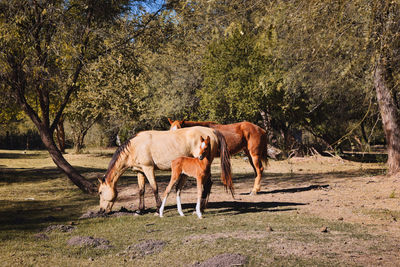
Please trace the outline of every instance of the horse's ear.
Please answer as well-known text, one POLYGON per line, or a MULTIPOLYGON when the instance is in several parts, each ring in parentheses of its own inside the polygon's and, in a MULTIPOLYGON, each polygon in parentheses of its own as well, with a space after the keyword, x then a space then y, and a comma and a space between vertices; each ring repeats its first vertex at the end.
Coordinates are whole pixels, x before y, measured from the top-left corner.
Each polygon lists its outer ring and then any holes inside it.
POLYGON ((180 122, 179 120, 179 124, 182 126, 180 127, 183 127, 184 121, 185 120, 181 120, 180 122))
POLYGON ((210 136, 207 136, 207 143, 210 143, 210 136))
POLYGON ((204 139, 201 135, 200 138, 201 142, 204 142, 204 139))
POLYGON ((173 122, 169 117, 168 120, 170 124, 171 126, 173 122))
POLYGON ((99 184, 102 184, 103 182, 99 177, 98 180, 99 184))

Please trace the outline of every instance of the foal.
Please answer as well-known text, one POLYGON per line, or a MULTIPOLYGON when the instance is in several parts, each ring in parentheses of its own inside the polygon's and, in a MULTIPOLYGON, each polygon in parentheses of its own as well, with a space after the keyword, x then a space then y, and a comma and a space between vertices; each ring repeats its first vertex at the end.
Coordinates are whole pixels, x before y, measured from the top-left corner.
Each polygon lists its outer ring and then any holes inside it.
POLYGON ((159 211, 160 217, 163 217, 163 211, 169 194, 173 185, 178 181, 176 188, 177 192, 177 203, 178 213, 182 216, 184 216, 181 205, 180 194, 186 180, 186 175, 196 178, 197 182, 197 196, 196 213, 198 218, 202 218, 201 210, 205 208, 212 185, 211 178, 210 167, 212 162, 210 150, 210 139, 209 135, 205 140, 201 135, 200 155, 198 158, 186 157, 180 157, 172 161, 171 168, 172 172, 170 181, 164 193, 162 204, 159 211))

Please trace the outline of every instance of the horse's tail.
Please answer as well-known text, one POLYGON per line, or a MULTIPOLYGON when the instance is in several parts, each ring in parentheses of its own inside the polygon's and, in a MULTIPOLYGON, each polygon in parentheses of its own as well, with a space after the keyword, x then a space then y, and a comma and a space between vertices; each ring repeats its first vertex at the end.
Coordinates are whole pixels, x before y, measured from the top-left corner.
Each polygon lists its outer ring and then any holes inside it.
POLYGON ((229 187, 230 192, 234 198, 234 191, 232 177, 231 167, 230 156, 225 138, 219 131, 214 129, 217 137, 218 138, 220 155, 221 167, 221 179, 227 191, 229 187))

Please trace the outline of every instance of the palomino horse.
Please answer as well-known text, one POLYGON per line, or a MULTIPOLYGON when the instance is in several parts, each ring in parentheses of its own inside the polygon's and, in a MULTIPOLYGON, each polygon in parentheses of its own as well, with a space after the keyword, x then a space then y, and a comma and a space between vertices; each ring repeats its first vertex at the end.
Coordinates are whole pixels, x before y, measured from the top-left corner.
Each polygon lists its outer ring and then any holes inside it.
POLYGON ((243 150, 247 156, 256 176, 253 188, 250 194, 257 194, 261 188, 261 179, 264 168, 261 162, 264 162, 267 166, 268 158, 267 149, 268 139, 266 131, 258 126, 246 121, 232 124, 224 125, 213 122, 199 122, 179 120, 173 121, 168 118, 169 122, 171 125, 170 130, 176 130, 176 129, 194 126, 200 126, 209 127, 217 130, 223 134, 227 142, 229 153, 232 155, 237 153, 243 150))
MULTIPOLYGON (((196 213, 198 218, 202 218, 201 210, 206 206, 212 185, 210 172, 212 160, 210 152, 210 139, 209 135, 205 140, 201 135, 200 140, 200 154, 198 158, 186 157, 180 157, 172 161, 171 166, 172 173, 170 181, 163 195, 163 201, 160 210, 160 217, 163 217, 163 212, 167 198, 174 184, 178 181, 176 189, 177 193, 176 197, 178 213, 182 216, 184 216, 181 205, 180 194, 186 180, 186 176, 190 176, 196 178, 197 184, 197 196, 196 213), (203 199, 201 198, 203 193, 203 199)), ((232 187, 230 187, 231 191, 232 187)))
POLYGON ((116 183, 125 170, 130 167, 138 172, 138 180, 140 200, 139 203, 139 212, 144 210, 145 177, 147 178, 153 190, 157 205, 157 212, 161 205, 161 201, 158 193, 158 189, 154 173, 154 169, 166 170, 170 170, 172 160, 184 156, 198 157, 200 154, 200 136, 206 137, 210 135, 211 155, 212 160, 220 150, 221 164, 221 180, 226 181, 226 185, 231 186, 232 182, 230 160, 225 139, 221 133, 213 129, 202 127, 194 127, 192 128, 182 129, 175 131, 147 131, 141 132, 120 146, 114 154, 109 164, 107 172, 101 180, 99 178, 100 211, 110 212, 117 197, 116 183))

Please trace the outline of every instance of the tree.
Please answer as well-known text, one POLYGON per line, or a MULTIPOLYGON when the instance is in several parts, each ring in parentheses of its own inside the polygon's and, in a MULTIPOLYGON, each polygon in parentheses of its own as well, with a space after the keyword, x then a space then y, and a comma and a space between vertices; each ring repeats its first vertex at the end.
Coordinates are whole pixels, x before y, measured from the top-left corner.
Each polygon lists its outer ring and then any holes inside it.
POLYGON ((399 175, 400 171, 400 106, 398 100, 399 89, 397 90, 400 72, 398 70, 400 66, 400 6, 398 2, 394 1, 372 1, 371 6, 372 17, 370 33, 374 52, 375 65, 373 79, 381 116, 387 144, 388 158, 388 173, 391 175, 399 175))
MULTIPOLYGON (((6 90, 11 94, 21 108, 30 118, 38 130, 41 138, 55 164, 67 175, 72 182, 85 192, 96 192, 96 187, 77 172, 65 159, 55 144, 53 137, 54 131, 70 100, 72 94, 79 91, 81 74, 88 64, 112 50, 103 43, 105 39, 111 40, 112 29, 116 26, 122 15, 128 11, 131 4, 128 0, 112 1, 18 1, 9 0, 0 2, 0 33, 2 37, 0 41, 0 77, 6 86, 6 90), (53 104, 57 105, 53 114, 50 108, 53 104)), ((146 19, 140 20, 133 16, 131 23, 136 25, 135 31, 125 38, 122 42, 114 43, 113 48, 120 48, 131 41, 142 32, 148 23, 146 19)))
POLYGON ((256 42, 256 36, 246 27, 239 26, 229 33, 226 38, 211 43, 204 58, 203 69, 203 73, 204 77, 203 86, 199 93, 201 97, 201 111, 204 117, 224 123, 231 123, 237 120, 247 120, 254 121, 260 109, 264 109, 265 96, 262 90, 259 90, 259 83, 260 75, 265 74, 268 60, 262 54, 254 45, 256 42))

